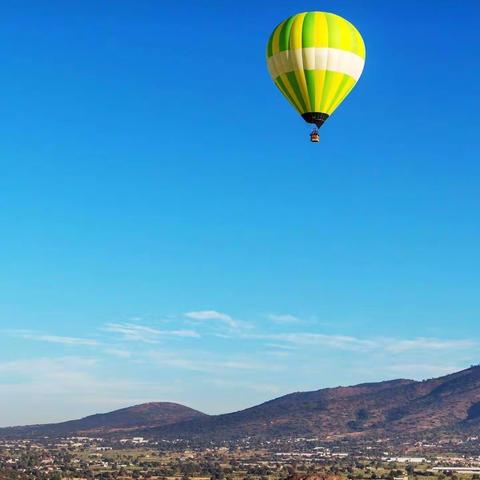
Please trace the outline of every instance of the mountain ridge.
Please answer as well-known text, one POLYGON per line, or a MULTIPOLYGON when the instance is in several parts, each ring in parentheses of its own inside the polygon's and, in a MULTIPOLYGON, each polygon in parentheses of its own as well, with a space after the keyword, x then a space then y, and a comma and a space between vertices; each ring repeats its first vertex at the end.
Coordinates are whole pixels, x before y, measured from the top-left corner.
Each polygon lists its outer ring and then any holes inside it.
POLYGON ((80 433, 84 434, 120 431, 128 432, 142 427, 167 425, 170 423, 188 420, 198 416, 202 416, 206 414, 185 406, 172 402, 149 402, 123 408, 105 413, 98 413, 78 419, 55 423, 8 427, 0 428, 0 436, 6 436, 19 434, 36 435, 58 435, 74 433, 80 433))
POLYGON ((480 425, 480 366, 473 366, 467 369, 440 377, 419 381, 407 379, 399 379, 328 388, 305 392, 294 392, 239 411, 218 415, 208 415, 185 406, 169 402, 152 402, 66 422, 54 424, 4 428, 0 430, 0 436, 41 435, 61 435, 80 433, 87 435, 125 433, 166 438, 207 439, 228 440, 251 436, 270 438, 275 437, 315 435, 326 439, 415 434, 442 429, 454 431, 466 431, 480 425))
POLYGON ((253 436, 268 438, 311 435, 326 438, 418 434, 439 429, 469 429, 474 421, 480 423, 480 398, 480 367, 474 366, 467 369, 437 378, 419 381, 404 379, 365 383, 354 386, 329 388, 306 392, 295 392, 237 412, 195 419, 149 430, 149 434, 161 437, 199 438, 209 438, 224 440, 253 436))

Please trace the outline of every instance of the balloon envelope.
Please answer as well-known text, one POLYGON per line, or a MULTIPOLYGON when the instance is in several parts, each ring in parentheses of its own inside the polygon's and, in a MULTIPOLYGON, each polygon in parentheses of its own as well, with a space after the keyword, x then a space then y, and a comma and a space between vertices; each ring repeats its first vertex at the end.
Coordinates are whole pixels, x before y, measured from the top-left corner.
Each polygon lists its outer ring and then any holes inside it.
POLYGON ((360 77, 365 63, 365 45, 359 32, 350 22, 335 14, 323 12, 305 12, 291 16, 278 25, 271 34, 267 47, 267 62, 270 75, 282 93, 307 122, 321 126, 350 92, 360 77))

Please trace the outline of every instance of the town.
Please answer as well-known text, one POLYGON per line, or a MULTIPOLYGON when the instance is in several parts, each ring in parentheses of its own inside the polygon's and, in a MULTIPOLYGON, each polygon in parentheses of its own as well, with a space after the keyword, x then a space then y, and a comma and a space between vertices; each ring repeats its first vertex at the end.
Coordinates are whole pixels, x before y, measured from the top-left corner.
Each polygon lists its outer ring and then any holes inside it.
POLYGON ((222 444, 197 444, 180 440, 157 440, 140 437, 120 438, 94 438, 73 436, 62 438, 52 438, 0 440, 0 479, 39 479, 44 480, 119 479, 202 480, 268 480, 311 477, 362 480, 382 479, 389 480, 403 480, 419 478, 426 480, 480 480, 480 442, 478 436, 433 443, 414 441, 394 445, 387 441, 375 440, 356 443, 340 441, 326 443, 317 438, 295 438, 263 441, 252 438, 247 438, 222 444))

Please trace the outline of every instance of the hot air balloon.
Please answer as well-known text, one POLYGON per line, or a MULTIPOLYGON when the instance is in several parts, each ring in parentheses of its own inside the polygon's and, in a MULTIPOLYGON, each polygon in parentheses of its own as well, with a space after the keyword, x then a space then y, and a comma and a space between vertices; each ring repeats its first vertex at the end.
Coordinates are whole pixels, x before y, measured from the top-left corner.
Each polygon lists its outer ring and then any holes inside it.
POLYGON ((365 62, 365 47, 362 37, 358 31, 350 22, 335 14, 315 11, 296 14, 283 21, 273 31, 267 44, 267 64, 272 79, 282 93, 303 118, 307 122, 315 125, 310 137, 312 142, 319 142, 318 130, 350 92, 360 78, 365 62))

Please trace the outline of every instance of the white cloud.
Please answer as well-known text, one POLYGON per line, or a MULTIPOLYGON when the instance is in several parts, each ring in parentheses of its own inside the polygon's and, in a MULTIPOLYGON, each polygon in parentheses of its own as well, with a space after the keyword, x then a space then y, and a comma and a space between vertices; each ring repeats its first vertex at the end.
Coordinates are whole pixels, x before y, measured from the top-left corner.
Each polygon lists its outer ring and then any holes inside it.
POLYGON ((324 334, 308 332, 296 332, 292 333, 258 334, 244 334, 243 338, 262 340, 269 342, 277 342, 277 349, 281 344, 281 342, 285 342, 285 345, 291 345, 299 347, 320 346, 335 349, 360 352, 381 351, 393 354, 397 354, 414 351, 418 351, 422 352, 429 351, 461 350, 474 348, 478 343, 471 340, 455 340, 420 337, 409 339, 385 338, 374 338, 366 339, 353 336, 333 334, 324 334))
POLYGON ((385 370, 404 377, 408 377, 421 378, 441 376, 461 370, 461 367, 449 365, 444 365, 420 363, 405 363, 401 364, 388 365, 385 370))
POLYGON ((416 350, 423 351, 427 350, 434 351, 449 350, 466 349, 473 348, 477 343, 471 340, 448 340, 433 338, 417 337, 419 338, 407 339, 386 339, 386 350, 395 353, 399 353, 416 350))
POLYGON ((101 344, 97 340, 93 339, 54 335, 38 333, 26 330, 13 330, 8 332, 12 336, 29 340, 51 343, 60 344, 70 346, 97 346, 101 344))
POLYGON ((142 325, 127 323, 111 323, 104 326, 103 330, 109 332, 121 335, 122 340, 149 343, 158 343, 162 338, 171 337, 196 338, 200 335, 193 330, 184 329, 174 330, 162 330, 142 325))
POLYGON ((365 340, 350 336, 340 335, 329 335, 316 333, 302 332, 296 333, 261 334, 248 335, 245 337, 250 338, 270 341, 283 342, 297 346, 321 346, 345 350, 362 351, 370 350, 375 347, 375 342, 371 340, 365 340))
POLYGON ((298 346, 286 344, 276 343, 266 343, 265 346, 273 349, 277 349, 290 352, 298 350, 298 346))
POLYGON ((33 378, 40 376, 57 377, 66 371, 89 368, 96 365, 97 361, 92 358, 72 356, 67 357, 24 359, 4 362, 0 362, 0 373, 15 374, 24 374, 33 378))
POLYGON ((120 358, 129 358, 132 356, 132 352, 126 350, 113 347, 110 347, 103 350, 106 354, 120 358))
POLYGON ((239 324, 236 320, 231 317, 230 315, 213 310, 207 310, 203 311, 194 311, 188 312, 183 315, 190 319, 203 321, 210 320, 222 322, 232 328, 238 328, 239 324))
POLYGON ((275 323, 282 324, 289 324, 298 323, 302 321, 297 317, 293 315, 289 314, 268 314, 268 319, 275 323))
POLYGON ((278 371, 282 368, 278 365, 267 364, 264 362, 259 362, 244 358, 212 356, 203 352, 182 355, 178 353, 153 351, 149 353, 149 359, 159 366, 163 367, 167 366, 173 368, 184 370, 216 374, 220 372, 229 370, 234 371, 238 370, 251 371, 278 371))
POLYGON ((256 392, 266 393, 270 395, 277 395, 281 392, 281 388, 276 385, 266 384, 263 382, 248 382, 215 378, 210 378, 206 380, 206 382, 218 387, 225 388, 248 390, 256 392))

